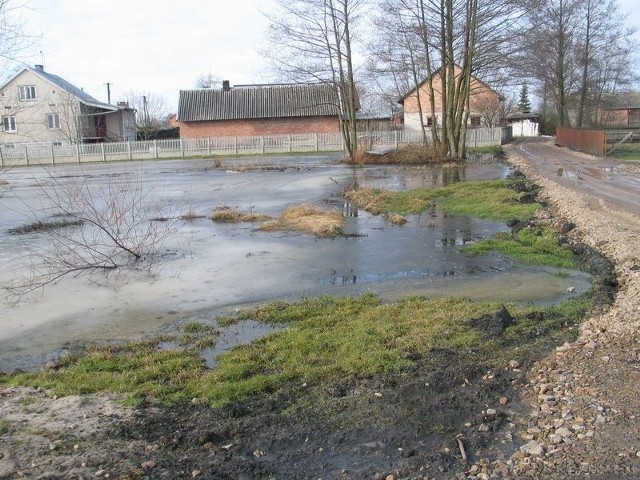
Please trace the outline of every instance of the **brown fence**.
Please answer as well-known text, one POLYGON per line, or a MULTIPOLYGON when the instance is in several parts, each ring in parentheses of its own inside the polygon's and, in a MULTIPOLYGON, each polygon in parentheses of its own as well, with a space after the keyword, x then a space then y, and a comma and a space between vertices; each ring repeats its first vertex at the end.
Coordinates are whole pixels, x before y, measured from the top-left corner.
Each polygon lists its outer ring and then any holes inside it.
POLYGON ((605 130, 591 130, 564 128, 556 128, 556 144, 558 145, 598 156, 606 156, 607 144, 606 134, 605 130))

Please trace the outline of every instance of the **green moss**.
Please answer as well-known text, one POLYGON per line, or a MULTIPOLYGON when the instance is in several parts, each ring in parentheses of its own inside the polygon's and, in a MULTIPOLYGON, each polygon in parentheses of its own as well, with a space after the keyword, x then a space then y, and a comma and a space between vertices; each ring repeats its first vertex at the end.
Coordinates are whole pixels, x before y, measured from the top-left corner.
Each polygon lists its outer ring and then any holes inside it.
POLYGON ((348 192, 345 196, 360 207, 374 214, 398 214, 402 215, 419 214, 437 205, 445 214, 457 214, 504 221, 514 219, 524 220, 531 217, 542 205, 535 203, 520 203, 521 194, 509 187, 515 182, 508 180, 488 180, 486 181, 461 182, 444 187, 434 188, 423 188, 405 191, 393 192, 377 189, 359 189, 348 192))
POLYGON ((563 268, 577 268, 577 259, 573 252, 559 243, 554 232, 548 229, 537 227, 525 227, 515 234, 503 233, 499 234, 493 239, 488 239, 473 245, 465 246, 462 251, 476 255, 485 255, 493 252, 497 252, 510 256, 519 261, 532 264, 552 266, 563 268))
POLYGON ((268 323, 288 324, 288 328, 262 338, 249 345, 239 346, 219 357, 216 369, 206 369, 197 352, 191 349, 159 350, 151 344, 108 345, 92 349, 82 356, 65 358, 58 370, 5 377, 7 383, 52 389, 56 395, 66 395, 107 391, 123 393, 131 404, 145 398, 169 404, 187 402, 194 398, 215 406, 259 394, 266 394, 284 389, 296 389, 304 383, 313 386, 330 385, 348 378, 367 378, 379 375, 410 372, 418 358, 428 363, 431 356, 437 361, 439 351, 450 351, 462 359, 472 354, 474 363, 481 361, 490 366, 502 366, 513 356, 538 353, 548 342, 561 341, 571 335, 570 329, 590 305, 588 298, 572 300, 560 306, 539 310, 532 307, 508 307, 516 320, 503 337, 487 340, 482 332, 472 326, 470 319, 492 314, 501 307, 495 303, 473 303, 461 298, 428 299, 421 297, 409 297, 386 305, 377 297, 369 294, 358 298, 322 297, 295 303, 274 302, 239 313, 236 319, 249 318, 268 323))

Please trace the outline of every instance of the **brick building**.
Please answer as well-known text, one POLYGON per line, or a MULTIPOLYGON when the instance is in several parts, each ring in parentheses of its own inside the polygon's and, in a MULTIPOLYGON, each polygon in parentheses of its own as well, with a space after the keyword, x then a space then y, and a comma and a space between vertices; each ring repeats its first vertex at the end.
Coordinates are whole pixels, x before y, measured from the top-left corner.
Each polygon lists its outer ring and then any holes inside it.
MULTIPOLYGON (((403 106, 405 129, 420 131, 420 104, 425 128, 431 126, 435 119, 436 125, 442 125, 442 78, 437 70, 431 79, 427 78, 398 100, 403 106), (430 99, 434 95, 434 119, 431 114, 430 99)), ((501 95, 485 83, 472 76, 469 103, 469 127, 494 127, 499 123, 500 103, 502 99, 501 95)), ((456 79, 461 71, 460 67, 455 65, 455 73, 456 79)))
POLYGON ((177 120, 180 128, 180 137, 187 138, 236 136, 260 136, 290 134, 325 133, 339 132, 339 113, 336 89, 330 84, 299 84, 230 86, 228 81, 224 81, 222 89, 201 89, 180 91, 177 120))

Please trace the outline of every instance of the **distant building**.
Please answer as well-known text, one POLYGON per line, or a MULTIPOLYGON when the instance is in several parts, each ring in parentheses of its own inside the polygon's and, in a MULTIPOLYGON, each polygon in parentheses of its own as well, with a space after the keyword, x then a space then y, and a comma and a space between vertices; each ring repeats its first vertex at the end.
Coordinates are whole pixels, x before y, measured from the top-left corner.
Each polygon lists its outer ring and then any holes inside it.
POLYGON ((598 124, 606 126, 640 126, 640 92, 625 92, 627 93, 607 94, 603 95, 598 106, 598 124))
POLYGON ((534 137, 539 135, 539 127, 540 115, 529 112, 515 112, 507 115, 505 119, 507 124, 512 126, 512 137, 534 137))
MULTIPOLYGON (((432 74, 431 83, 429 77, 399 99, 399 103, 403 105, 405 130, 420 131, 420 110, 422 111, 423 123, 426 128, 434 123, 438 126, 442 126, 442 80, 438 70, 432 74), (435 106, 435 114, 433 119, 430 104, 430 100, 433 95, 435 106)), ((471 80, 471 90, 469 104, 469 127, 490 127, 497 126, 499 118, 499 109, 502 99, 501 95, 489 86, 472 75, 471 80)), ((457 77, 462 70, 456 64, 455 71, 457 77)))
POLYGON ((340 122, 338 100, 336 89, 330 84, 280 84, 237 86, 231 87, 228 81, 224 81, 221 89, 210 88, 180 91, 177 119, 180 129, 180 137, 187 138, 236 136, 260 136, 290 134, 325 133, 340 132, 340 122))
POLYGON ((19 143, 48 143, 57 144, 136 140, 135 111, 126 104, 110 105, 99 101, 60 77, 45 71, 41 65, 37 65, 33 68, 27 66, 14 76, 0 88, 0 113, 2 124, 0 135, 0 143, 6 144, 19 143))

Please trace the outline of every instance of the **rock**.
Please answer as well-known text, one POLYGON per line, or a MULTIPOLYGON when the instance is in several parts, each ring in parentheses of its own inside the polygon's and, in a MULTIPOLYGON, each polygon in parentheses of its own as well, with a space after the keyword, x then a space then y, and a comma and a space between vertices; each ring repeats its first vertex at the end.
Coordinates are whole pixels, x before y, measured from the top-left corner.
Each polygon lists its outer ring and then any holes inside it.
POLYGON ((521 365, 519 361, 515 360, 511 360, 510 362, 509 360, 509 368, 513 369, 517 369, 520 368, 521 365))
POLYGON ((541 444, 534 440, 532 440, 525 444, 521 446, 520 449, 525 455, 531 456, 540 457, 544 455, 546 450, 545 446, 541 444))

